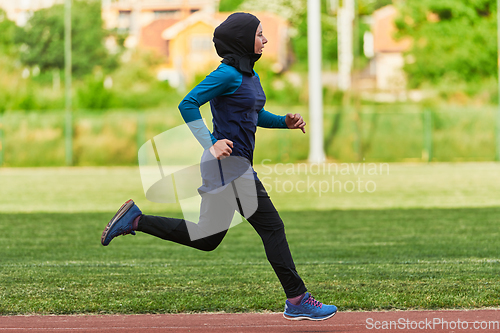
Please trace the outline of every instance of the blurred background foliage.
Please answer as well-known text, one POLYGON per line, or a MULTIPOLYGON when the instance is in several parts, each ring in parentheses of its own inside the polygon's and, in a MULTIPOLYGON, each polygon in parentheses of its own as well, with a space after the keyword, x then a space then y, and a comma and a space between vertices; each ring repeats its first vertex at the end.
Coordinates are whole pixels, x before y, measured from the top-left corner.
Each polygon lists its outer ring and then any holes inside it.
MULTIPOLYGON (((399 38, 411 37, 413 47, 406 55, 405 71, 408 76, 408 89, 422 89, 436 92, 425 102, 495 103, 498 98, 496 90, 497 64, 496 27, 496 0, 446 0, 442 1, 420 0, 394 2, 401 13, 396 22, 399 38)), ((171 106, 173 100, 179 100, 184 92, 175 90, 156 79, 155 68, 161 60, 154 55, 140 50, 132 51, 123 47, 124 35, 114 31, 107 31, 103 28, 100 0, 75 0, 72 19, 74 91, 75 107, 84 109, 135 108, 171 106), (111 55, 104 45, 105 38, 111 35, 117 36, 119 50, 111 55)), ((4 11, 0 9, 0 74, 4 78, 0 84, 0 110, 36 110, 59 109, 63 107, 64 28, 62 4, 35 12, 24 27, 19 27, 7 19, 4 11)), ((262 76, 269 102, 294 105, 307 103, 307 95, 302 86, 292 85, 286 76, 290 72, 297 73, 305 83, 307 78, 307 11, 306 0, 279 0, 271 2, 262 0, 220 0, 220 11, 249 10, 279 12, 287 17, 291 25, 291 45, 295 61, 288 72, 274 73, 269 63, 259 62, 257 68, 262 76)), ((337 35, 335 1, 321 0, 323 69, 335 72, 337 64, 337 35)), ((358 0, 355 5, 359 18, 356 22, 354 53, 354 71, 361 71, 369 64, 363 53, 363 34, 371 28, 365 19, 376 10, 394 1, 390 0, 358 0)), ((338 95, 333 87, 325 87, 325 104, 336 104, 338 95)), ((197 83, 207 74, 200 73, 197 83)), ((362 99, 361 103, 373 104, 362 99)))
MULTIPOLYGON (((351 107, 342 106, 344 95, 331 86, 324 86, 325 122, 325 141, 328 157, 339 160, 354 161, 362 159, 392 161, 422 160, 422 111, 432 110, 435 151, 434 160, 494 160, 494 118, 493 105, 498 102, 497 77, 496 0, 413 0, 403 1, 381 0, 357 0, 356 7, 358 18, 355 23, 354 74, 367 70, 368 60, 363 53, 363 33, 370 29, 368 17, 376 10, 389 4, 395 4, 401 13, 396 21, 398 39, 408 37, 413 41, 411 49, 405 54, 408 88, 429 92, 421 102, 382 103, 367 99, 351 92, 351 107), (470 138, 471 144, 462 143, 464 137, 470 138)), ((135 155, 124 152, 138 145, 137 140, 159 133, 168 126, 175 126, 183 122, 176 108, 186 91, 177 90, 156 78, 156 67, 163 61, 154 54, 139 49, 131 50, 124 47, 125 34, 103 29, 100 0, 74 0, 72 16, 73 32, 73 103, 75 111, 75 159, 77 165, 135 164, 135 155), (105 46, 105 38, 111 35, 117 37, 118 47, 112 54, 105 46), (116 147, 111 153, 106 153, 105 145, 116 147), (116 125, 111 114, 121 119, 116 125)), ((17 27, 0 8, 0 114, 3 118, 5 156, 4 165, 64 165, 63 117, 64 101, 64 38, 63 5, 36 11, 24 27, 17 27), (21 147, 27 142, 40 153, 29 155, 21 147), (46 118, 36 117, 37 112, 45 114, 46 118)), ((294 60, 290 70, 276 73, 269 62, 260 61, 256 64, 268 101, 268 109, 274 113, 301 112, 307 116, 307 0, 220 0, 220 11, 263 11, 278 12, 289 19, 294 60), (290 80, 291 73, 299 80, 290 80)), ((264 145, 269 141, 281 148, 272 152, 257 149, 255 158, 267 158, 288 162, 307 158, 308 141, 301 137, 263 130, 259 136, 264 145), (292 141, 293 150, 287 140, 292 141)), ((335 73, 337 69, 337 35, 335 1, 321 0, 323 68, 326 72, 335 73)), ((200 73, 188 89, 204 78, 207 73, 200 73)), ((210 120, 209 109, 205 107, 201 113, 210 120)))
MULTIPOLYGON (((64 70, 64 4, 59 4, 51 7, 35 11, 25 26, 16 30, 14 41, 20 46, 19 51, 20 60, 25 65, 31 67, 37 66, 40 71, 64 70)), ((72 70, 75 77, 81 77, 90 73, 97 65, 110 72, 117 67, 117 59, 106 51, 104 44, 105 32, 101 15, 101 1, 83 1, 73 1, 72 16, 72 70)))
MULTIPOLYGON (((118 36, 121 43, 118 53, 112 54, 104 47, 104 39, 110 35, 117 35, 117 31, 105 31, 101 17, 101 2, 96 0, 77 0, 73 2, 72 19, 72 59, 74 107, 83 109, 102 110, 113 108, 136 108, 159 107, 163 104, 172 105, 172 101, 178 102, 181 96, 165 82, 161 82, 156 79, 155 67, 162 61, 152 53, 139 50, 128 50, 123 47, 123 36, 118 36), (109 85, 104 84, 108 79, 109 85)), ((38 10, 33 14, 24 27, 17 27, 14 22, 9 21, 4 11, 0 10, 0 74, 4 78, 0 83, 0 110, 59 110, 64 108, 64 5, 55 5, 49 8, 38 10)))
MULTIPOLYGON (((467 82, 480 85, 481 81, 497 77, 497 39, 496 0, 443 0, 437 1, 427 0, 405 1, 399 4, 401 14, 396 23, 400 37, 410 36, 414 42, 412 50, 408 52, 405 70, 408 75, 410 87, 419 87, 425 83, 438 84, 443 81, 449 84, 467 82)), ((479 91, 470 91, 476 93, 479 91)))

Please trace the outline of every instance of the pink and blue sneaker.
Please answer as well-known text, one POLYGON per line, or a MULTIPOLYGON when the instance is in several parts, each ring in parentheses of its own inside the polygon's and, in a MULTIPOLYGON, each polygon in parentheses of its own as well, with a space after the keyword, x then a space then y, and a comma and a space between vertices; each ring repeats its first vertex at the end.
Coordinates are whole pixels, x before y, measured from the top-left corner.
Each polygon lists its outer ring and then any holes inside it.
POLYGON ((324 320, 328 319, 335 315, 337 311, 337 307, 334 305, 325 305, 321 302, 317 301, 312 297, 310 293, 306 293, 299 305, 295 305, 290 302, 287 299, 285 305, 285 310, 283 315, 285 319, 292 320, 304 320, 304 319, 317 321, 324 320))
POLYGON ((120 208, 115 215, 107 225, 104 230, 101 237, 101 242, 103 246, 107 246, 111 241, 114 238, 120 235, 124 235, 129 234, 135 235, 133 224, 135 219, 142 214, 141 210, 136 206, 133 200, 127 200, 120 208))

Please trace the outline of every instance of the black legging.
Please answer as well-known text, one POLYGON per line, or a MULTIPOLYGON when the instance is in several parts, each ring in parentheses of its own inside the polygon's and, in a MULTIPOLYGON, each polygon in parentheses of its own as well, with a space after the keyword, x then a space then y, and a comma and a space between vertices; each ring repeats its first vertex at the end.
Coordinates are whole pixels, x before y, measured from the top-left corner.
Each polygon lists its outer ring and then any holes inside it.
MULTIPOLYGON (((262 239, 268 260, 273 268, 283 287, 287 298, 299 296, 307 290, 295 267, 286 238, 283 222, 280 217, 264 187, 260 181, 256 181, 257 197, 258 206, 256 211, 247 219, 262 239)), ((204 214, 212 214, 212 222, 215 215, 221 223, 217 230, 221 231, 202 238, 193 237, 193 233, 199 232, 201 221, 197 224, 181 219, 147 215, 142 215, 138 224, 138 230, 166 240, 171 241, 204 251, 212 251, 221 243, 226 234, 236 207, 225 211, 220 209, 216 211, 207 209, 209 200, 224 200, 213 194, 207 194, 202 200, 200 220, 204 214)))

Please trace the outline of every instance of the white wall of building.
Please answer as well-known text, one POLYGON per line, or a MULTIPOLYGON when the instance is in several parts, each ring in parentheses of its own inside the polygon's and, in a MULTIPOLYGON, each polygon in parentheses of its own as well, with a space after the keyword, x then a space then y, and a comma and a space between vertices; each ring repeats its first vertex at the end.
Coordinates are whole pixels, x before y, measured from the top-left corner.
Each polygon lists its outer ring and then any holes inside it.
POLYGON ((15 22, 19 26, 24 26, 33 13, 33 12, 44 8, 48 8, 56 4, 60 4, 64 3, 64 0, 0 0, 0 7, 7 12, 7 16, 10 20, 15 22))

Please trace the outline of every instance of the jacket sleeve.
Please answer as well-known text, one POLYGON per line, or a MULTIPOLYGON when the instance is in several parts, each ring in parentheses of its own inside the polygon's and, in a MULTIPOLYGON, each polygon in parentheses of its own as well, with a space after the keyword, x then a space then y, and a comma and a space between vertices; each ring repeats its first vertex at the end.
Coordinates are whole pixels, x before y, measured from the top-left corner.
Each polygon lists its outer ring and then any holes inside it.
POLYGON ((210 74, 200 83, 188 93, 180 103, 178 107, 184 120, 196 138, 205 149, 209 148, 218 141, 209 130, 203 121, 201 115, 199 108, 205 103, 218 96, 232 94, 238 89, 242 81, 241 74, 235 69, 230 66, 223 64, 210 74))
POLYGON ((266 128, 288 128, 285 121, 286 117, 287 116, 279 116, 271 113, 267 111, 262 108, 258 113, 258 119, 257 126, 263 127, 266 128))

